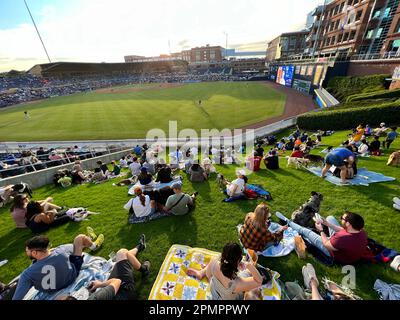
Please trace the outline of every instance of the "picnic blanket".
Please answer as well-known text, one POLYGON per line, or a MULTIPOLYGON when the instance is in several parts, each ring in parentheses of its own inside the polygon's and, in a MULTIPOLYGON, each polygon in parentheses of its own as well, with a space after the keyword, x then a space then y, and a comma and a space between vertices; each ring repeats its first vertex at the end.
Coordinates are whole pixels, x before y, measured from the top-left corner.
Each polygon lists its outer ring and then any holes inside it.
POLYGON ((140 182, 138 182, 128 190, 128 194, 130 195, 134 195, 134 190, 137 186, 138 187, 142 188, 143 191, 148 191, 152 190, 154 191, 163 189, 167 187, 171 187, 174 183, 182 183, 182 180, 180 179, 175 179, 168 183, 165 183, 155 182, 151 185, 150 189, 148 188, 143 188, 146 186, 141 185, 140 182))
MULTIPOLYGON (((356 185, 369 186, 369 184, 374 183, 393 181, 397 180, 392 177, 388 177, 382 174, 370 171, 365 168, 359 168, 356 176, 352 179, 347 180, 349 183, 349 185, 356 185)), ((342 186, 340 178, 335 176, 329 171, 325 179, 331 183, 342 186)), ((320 177, 321 176, 322 168, 320 167, 306 167, 305 169, 314 174, 320 177)))
MULTIPOLYGON (((288 229, 284 231, 283 235, 283 239, 276 245, 271 246, 267 248, 261 252, 256 253, 265 257, 282 257, 287 255, 291 253, 295 248, 295 237, 299 233, 288 226, 288 229)), ((280 225, 272 221, 269 230, 272 234, 276 232, 282 227, 280 225)), ((236 226, 239 234, 242 225, 236 226)))
POLYGON ((171 217, 171 215, 164 213, 158 212, 156 212, 154 213, 144 217, 138 217, 134 214, 132 214, 130 215, 128 220, 129 224, 135 224, 146 223, 155 220, 167 217, 171 217))
MULTIPOLYGON (((39 292, 34 288, 32 287, 25 296, 23 300, 53 300, 62 295, 71 295, 80 300, 88 300, 89 292, 86 288, 90 282, 95 280, 104 281, 107 279, 113 267, 114 263, 110 260, 108 260, 85 253, 84 256, 84 262, 81 270, 76 280, 68 287, 54 293, 47 293, 39 292)), ((73 249, 73 245, 70 244, 59 246, 58 249, 64 250, 70 254, 73 249)))
MULTIPOLYGON (((200 269, 205 267, 213 258, 219 259, 220 253, 200 248, 193 248, 181 245, 173 245, 168 252, 159 272, 149 296, 149 300, 211 300, 211 296, 208 279, 206 277, 199 281, 193 277, 188 276, 186 272, 188 268, 200 269)), ((261 288, 262 296, 264 300, 281 300, 283 291, 278 279, 280 275, 276 272, 273 272, 273 279, 261 288)))

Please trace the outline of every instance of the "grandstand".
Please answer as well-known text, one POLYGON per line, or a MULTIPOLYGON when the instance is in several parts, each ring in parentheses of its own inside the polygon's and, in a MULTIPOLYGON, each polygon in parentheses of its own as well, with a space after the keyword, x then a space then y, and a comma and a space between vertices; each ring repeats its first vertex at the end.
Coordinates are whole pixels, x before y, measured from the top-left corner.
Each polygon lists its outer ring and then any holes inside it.
POLYGON ((27 74, 47 78, 57 78, 80 77, 89 77, 127 75, 150 74, 159 73, 186 72, 187 70, 188 63, 182 60, 174 60, 172 61, 158 61, 134 63, 85 63, 61 62, 36 65, 29 70, 27 74))

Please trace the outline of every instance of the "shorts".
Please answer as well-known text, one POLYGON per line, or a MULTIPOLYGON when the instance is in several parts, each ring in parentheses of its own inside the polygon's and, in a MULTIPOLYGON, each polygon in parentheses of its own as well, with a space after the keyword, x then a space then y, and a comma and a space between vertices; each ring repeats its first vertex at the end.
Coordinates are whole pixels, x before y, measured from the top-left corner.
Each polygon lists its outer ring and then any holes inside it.
POLYGON ((70 255, 69 258, 69 260, 74 267, 75 267, 76 273, 78 276, 79 274, 84 261, 83 258, 83 256, 70 255))
POLYGON ((339 157, 335 155, 331 154, 328 154, 325 158, 325 164, 337 166, 335 167, 341 167, 345 165, 344 161, 339 157))
POLYGON ((109 279, 117 278, 121 280, 121 285, 115 299, 118 300, 136 300, 137 298, 135 292, 134 283, 133 268, 128 260, 123 260, 116 263, 113 268, 110 274, 109 279))

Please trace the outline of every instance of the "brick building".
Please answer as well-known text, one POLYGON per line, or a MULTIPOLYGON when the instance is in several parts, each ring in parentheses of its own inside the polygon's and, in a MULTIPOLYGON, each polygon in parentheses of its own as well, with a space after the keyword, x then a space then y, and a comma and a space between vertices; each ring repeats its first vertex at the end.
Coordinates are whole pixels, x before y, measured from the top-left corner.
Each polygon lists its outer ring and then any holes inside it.
POLYGON ((298 54, 302 54, 306 48, 306 38, 309 33, 307 30, 303 30, 303 31, 284 33, 269 42, 266 52, 266 61, 272 61, 291 56, 298 54))

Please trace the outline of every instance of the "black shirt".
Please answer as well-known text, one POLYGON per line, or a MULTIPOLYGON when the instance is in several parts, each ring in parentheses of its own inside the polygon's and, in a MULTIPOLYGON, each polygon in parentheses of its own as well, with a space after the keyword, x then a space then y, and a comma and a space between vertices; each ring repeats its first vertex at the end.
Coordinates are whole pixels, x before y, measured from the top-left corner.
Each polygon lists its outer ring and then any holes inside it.
POLYGON ((256 149, 257 154, 259 157, 263 157, 264 153, 264 149, 261 147, 260 147, 256 149))
POLYGON ((279 157, 275 155, 276 156, 269 156, 264 159, 267 161, 266 167, 269 169, 279 169, 279 157))
POLYGON ((371 142, 369 146, 369 150, 372 152, 374 151, 378 151, 380 149, 381 143, 379 140, 375 140, 371 142))
POLYGON ((160 169, 157 175, 156 182, 167 183, 172 181, 171 173, 171 169, 168 167, 164 167, 160 169))

